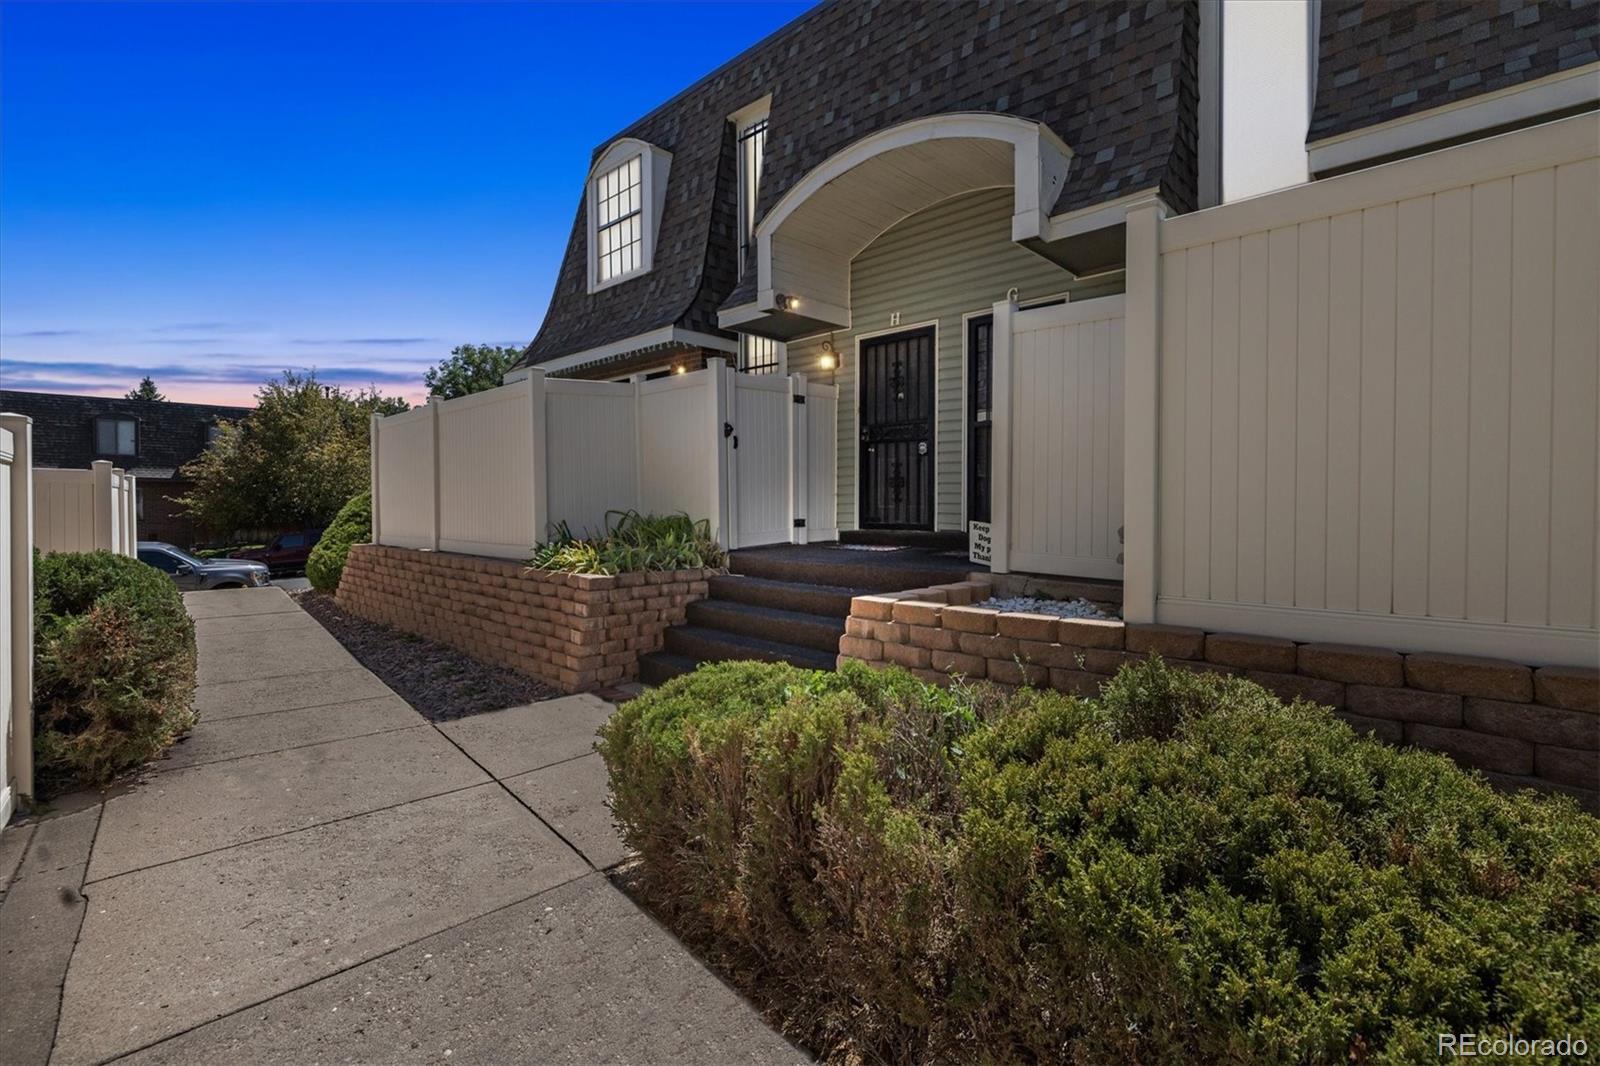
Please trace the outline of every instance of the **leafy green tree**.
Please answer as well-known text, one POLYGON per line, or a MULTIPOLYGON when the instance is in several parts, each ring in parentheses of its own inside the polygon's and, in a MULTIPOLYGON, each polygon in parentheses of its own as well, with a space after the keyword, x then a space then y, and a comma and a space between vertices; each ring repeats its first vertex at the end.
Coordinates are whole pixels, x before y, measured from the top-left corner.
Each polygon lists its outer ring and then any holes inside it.
POLYGON ((144 376, 137 387, 126 394, 125 398, 131 400, 165 401, 166 397, 159 392, 151 376, 144 376))
POLYGON ((181 502, 198 524, 217 531, 326 525, 352 496, 368 487, 370 474, 370 416, 401 412, 409 406, 403 399, 384 397, 374 389, 352 391, 318 382, 314 372, 302 375, 286 370, 281 377, 267 382, 257 391, 257 407, 241 421, 220 423, 218 438, 180 473, 194 485, 181 502))
POLYGON ((450 356, 425 372, 424 383, 431 395, 444 399, 451 399, 501 386, 504 375, 521 355, 521 349, 501 346, 464 344, 454 348, 450 356))

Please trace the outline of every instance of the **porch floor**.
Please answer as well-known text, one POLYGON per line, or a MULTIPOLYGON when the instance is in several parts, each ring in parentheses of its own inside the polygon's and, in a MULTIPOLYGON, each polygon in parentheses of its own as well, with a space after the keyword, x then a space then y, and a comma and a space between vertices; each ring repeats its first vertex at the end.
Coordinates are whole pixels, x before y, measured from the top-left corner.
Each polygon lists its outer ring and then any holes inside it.
POLYGON ((918 546, 869 545, 826 543, 806 545, 776 545, 736 550, 730 553, 730 569, 735 573, 773 580, 879 591, 899 591, 922 586, 960 581, 972 572, 987 573, 987 567, 968 560, 964 551, 933 550, 918 546))

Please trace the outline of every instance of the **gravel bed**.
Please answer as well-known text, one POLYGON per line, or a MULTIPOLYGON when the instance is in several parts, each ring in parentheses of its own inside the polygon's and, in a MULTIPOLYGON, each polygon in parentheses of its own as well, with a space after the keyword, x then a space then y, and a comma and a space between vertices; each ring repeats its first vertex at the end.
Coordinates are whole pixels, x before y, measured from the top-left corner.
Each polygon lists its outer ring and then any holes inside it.
POLYGON ((1109 617, 1091 602, 1085 599, 1055 600, 1032 597, 1011 597, 1007 598, 991 598, 975 605, 986 608, 1009 612, 1019 612, 1051 615, 1064 618, 1085 618, 1096 619, 1109 617))
POLYGON ((560 690, 517 672, 481 662, 446 645, 359 618, 343 611, 330 594, 312 591, 295 596, 297 602, 328 631, 360 662, 429 721, 447 721, 561 696, 560 690))

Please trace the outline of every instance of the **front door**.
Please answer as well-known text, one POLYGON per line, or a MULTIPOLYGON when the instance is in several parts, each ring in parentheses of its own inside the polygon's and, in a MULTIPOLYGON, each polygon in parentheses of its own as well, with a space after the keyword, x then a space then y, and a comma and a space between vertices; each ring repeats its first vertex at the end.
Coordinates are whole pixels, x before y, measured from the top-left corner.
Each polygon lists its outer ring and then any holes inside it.
POLYGON ((874 528, 933 529, 935 454, 934 392, 936 365, 933 327, 861 341, 860 432, 860 526, 874 528))

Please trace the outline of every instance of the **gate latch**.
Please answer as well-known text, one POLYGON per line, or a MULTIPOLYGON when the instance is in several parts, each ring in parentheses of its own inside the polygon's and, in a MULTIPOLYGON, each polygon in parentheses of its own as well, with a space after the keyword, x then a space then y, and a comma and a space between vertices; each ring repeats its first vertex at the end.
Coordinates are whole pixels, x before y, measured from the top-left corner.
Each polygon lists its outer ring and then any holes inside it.
POLYGON ((731 436, 734 432, 734 428, 731 423, 725 421, 722 428, 725 439, 731 436))

